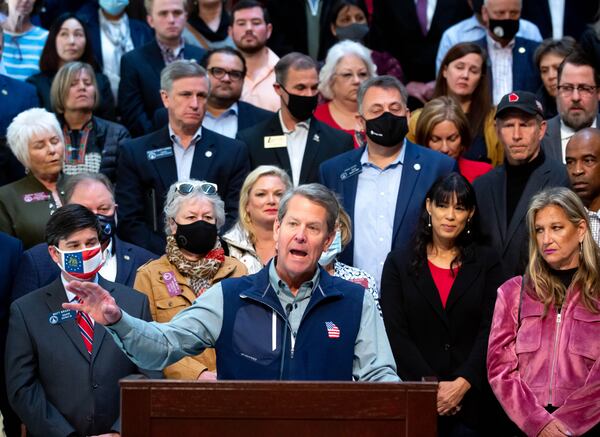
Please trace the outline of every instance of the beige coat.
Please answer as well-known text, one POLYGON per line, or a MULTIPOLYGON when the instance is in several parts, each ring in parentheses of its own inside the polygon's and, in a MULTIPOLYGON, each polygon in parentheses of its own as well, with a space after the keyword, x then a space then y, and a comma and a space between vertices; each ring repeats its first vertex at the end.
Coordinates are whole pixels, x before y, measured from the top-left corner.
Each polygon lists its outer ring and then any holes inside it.
MULTIPOLYGON (((135 279, 134 288, 148 296, 150 309, 153 320, 162 323, 170 321, 174 316, 187 307, 191 306, 196 297, 186 278, 168 261, 164 254, 161 258, 149 262, 139 268, 135 279), (162 276, 166 272, 173 272, 182 293, 176 296, 170 296, 162 276)), ((164 369, 165 377, 169 379, 186 379, 195 380, 205 370, 216 371, 216 357, 214 349, 206 349, 202 354, 192 357, 186 357, 164 369)), ((223 279, 243 276, 247 274, 247 268, 236 259, 225 256, 225 260, 213 279, 211 285, 217 283, 223 279)))

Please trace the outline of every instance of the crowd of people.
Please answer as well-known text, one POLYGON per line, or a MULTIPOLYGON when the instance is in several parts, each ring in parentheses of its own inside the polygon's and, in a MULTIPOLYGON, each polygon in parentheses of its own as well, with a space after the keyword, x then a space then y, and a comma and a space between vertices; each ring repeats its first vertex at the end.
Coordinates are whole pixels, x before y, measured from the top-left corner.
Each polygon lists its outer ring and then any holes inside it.
POLYGON ((439 437, 600 436, 600 6, 597 0, 167 0, 8 0, 0 3, 0 349, 0 409, 6 436, 120 436, 119 379, 136 372, 151 378, 198 380, 436 381, 439 437))

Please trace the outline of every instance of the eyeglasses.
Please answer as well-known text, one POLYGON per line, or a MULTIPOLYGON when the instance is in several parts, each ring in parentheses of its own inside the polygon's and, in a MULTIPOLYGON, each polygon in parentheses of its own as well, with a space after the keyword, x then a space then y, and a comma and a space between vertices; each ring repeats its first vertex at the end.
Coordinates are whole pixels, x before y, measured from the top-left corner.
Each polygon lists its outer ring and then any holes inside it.
POLYGON ((580 94, 586 96, 590 96, 599 88, 598 86, 586 85, 581 84, 576 86, 569 84, 564 85, 560 85, 556 87, 562 95, 567 97, 572 95, 575 89, 580 94))
POLYGON ((243 79, 244 75, 244 71, 234 70, 228 70, 218 67, 212 67, 207 70, 211 75, 218 79, 222 79, 225 75, 225 74, 229 75, 230 79, 234 81, 239 81, 243 79))
POLYGON ((175 186, 175 191, 181 195, 186 196, 197 190, 207 195, 217 195, 218 188, 216 184, 208 182, 204 182, 199 184, 189 183, 180 183, 175 186))
POLYGON ((343 81, 349 82, 355 76, 361 81, 363 81, 369 78, 369 76, 368 72, 346 72, 342 73, 335 73, 335 75, 340 77, 343 81))

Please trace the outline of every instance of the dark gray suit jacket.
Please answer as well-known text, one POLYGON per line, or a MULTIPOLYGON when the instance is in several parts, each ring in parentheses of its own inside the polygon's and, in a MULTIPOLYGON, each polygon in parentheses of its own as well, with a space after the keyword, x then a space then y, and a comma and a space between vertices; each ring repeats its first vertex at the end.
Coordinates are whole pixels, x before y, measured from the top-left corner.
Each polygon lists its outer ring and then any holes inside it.
MULTIPOLYGON (((546 155, 551 158, 562 163, 563 161, 563 155, 561 143, 560 120, 560 114, 547 121, 547 129, 542 142, 542 147, 546 155)), ((596 118, 596 127, 600 129, 600 114, 598 114, 596 118)))
POLYGON ((554 160, 546 157, 543 163, 533 171, 527 183, 523 188, 521 197, 509 224, 506 219, 506 172, 505 165, 500 166, 475 180, 474 185, 483 231, 490 239, 489 243, 492 248, 503 261, 503 270, 507 275, 507 279, 514 276, 523 274, 528 257, 528 233, 526 223, 526 215, 529 203, 533 195, 544 189, 557 186, 569 187, 569 181, 565 166, 554 160))
MULTIPOLYGON (((30 436, 61 437, 72 435, 94 435, 120 430, 119 405, 119 379, 140 371, 116 345, 103 326, 96 323, 94 329, 93 350, 91 357, 85 348, 75 317, 54 325, 49 322, 50 315, 62 310, 62 304, 68 300, 60 277, 54 282, 22 297, 12 304, 6 353, 6 373, 8 397, 12 407, 27 427, 30 436)), ((136 317, 150 321, 151 317, 146 296, 127 287, 100 279, 99 284, 109 291, 121 308, 136 317)), ((161 378, 161 372, 143 372, 154 378, 161 378)))

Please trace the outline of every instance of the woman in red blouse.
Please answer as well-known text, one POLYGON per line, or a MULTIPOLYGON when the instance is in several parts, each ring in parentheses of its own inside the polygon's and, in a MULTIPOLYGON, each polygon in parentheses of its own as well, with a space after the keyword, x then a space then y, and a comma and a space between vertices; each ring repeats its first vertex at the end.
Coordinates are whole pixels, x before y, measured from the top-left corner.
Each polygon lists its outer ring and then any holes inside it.
POLYGON ((495 409, 489 407, 494 400, 486 380, 485 363, 488 337, 497 288, 503 279, 498 257, 479 247, 479 239, 475 193, 470 183, 458 173, 452 173, 434 184, 427 196, 425 205, 415 237, 412 254, 393 250, 389 255, 383 269, 380 301, 387 333, 396 362, 399 376, 404 380, 413 381, 432 378, 439 380, 437 403, 439 436, 488 436, 483 426, 488 426, 487 414, 495 409))

